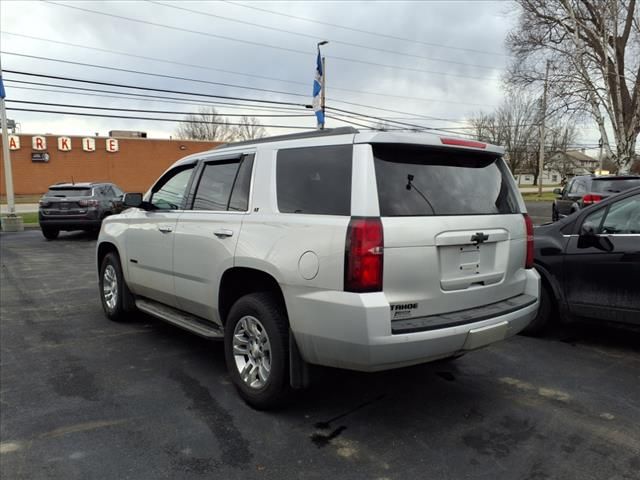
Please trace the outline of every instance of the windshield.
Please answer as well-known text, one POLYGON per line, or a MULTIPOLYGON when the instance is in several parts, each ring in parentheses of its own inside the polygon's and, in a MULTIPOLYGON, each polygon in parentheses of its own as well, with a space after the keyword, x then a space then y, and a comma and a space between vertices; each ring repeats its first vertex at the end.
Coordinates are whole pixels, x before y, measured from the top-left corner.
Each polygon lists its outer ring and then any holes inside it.
POLYGON ((592 183, 592 192, 604 192, 617 193, 640 185, 640 177, 633 178, 604 179, 595 179, 592 183))
POLYGON ((380 210, 382 216, 480 215, 521 213, 509 171, 499 156, 491 154, 400 145, 373 145, 380 210))
POLYGON ((45 197, 75 197, 92 196, 92 188, 75 188, 67 187, 65 188, 50 188, 48 192, 45 195, 45 197))

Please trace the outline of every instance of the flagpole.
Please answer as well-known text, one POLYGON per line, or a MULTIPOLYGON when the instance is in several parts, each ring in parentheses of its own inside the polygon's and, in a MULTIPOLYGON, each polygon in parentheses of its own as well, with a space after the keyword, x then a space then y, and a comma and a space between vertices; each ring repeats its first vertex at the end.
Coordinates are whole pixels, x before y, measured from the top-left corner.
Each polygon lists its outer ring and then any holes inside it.
MULTIPOLYGON (((321 102, 321 108, 323 116, 324 117, 326 123, 325 107, 325 103, 326 73, 326 63, 325 58, 326 57, 322 56, 322 66, 323 72, 322 79, 321 102)), ((324 122, 321 127, 321 129, 324 129, 324 122)))

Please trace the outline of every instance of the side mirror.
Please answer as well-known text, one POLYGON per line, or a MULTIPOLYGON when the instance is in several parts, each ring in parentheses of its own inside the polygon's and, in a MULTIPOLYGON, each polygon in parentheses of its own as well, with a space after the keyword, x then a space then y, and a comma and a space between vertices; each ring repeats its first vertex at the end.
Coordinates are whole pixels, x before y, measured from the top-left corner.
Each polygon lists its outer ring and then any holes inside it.
POLYGON ((596 229, 593 223, 589 222, 584 222, 580 229, 580 236, 588 237, 592 237, 596 235, 595 234, 596 229))
POLYGON ((553 194, 558 195, 562 195, 562 189, 558 188, 556 188, 553 190, 553 194))
POLYGON ((142 193, 125 193, 123 199, 123 203, 125 207, 135 207, 139 208, 143 202, 143 197, 142 193))
POLYGON ((611 240, 606 236, 596 235, 596 228, 592 222, 584 222, 580 229, 580 235, 578 239, 578 248, 585 248, 594 247, 605 252, 610 252, 614 250, 614 246, 611 240))

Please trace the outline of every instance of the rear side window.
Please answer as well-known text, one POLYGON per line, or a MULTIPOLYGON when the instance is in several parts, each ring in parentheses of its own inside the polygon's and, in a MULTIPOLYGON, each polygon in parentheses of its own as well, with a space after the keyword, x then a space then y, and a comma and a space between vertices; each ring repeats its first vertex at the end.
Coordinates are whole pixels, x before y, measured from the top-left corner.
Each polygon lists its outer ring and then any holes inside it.
POLYGON ((47 197, 75 197, 92 196, 92 188, 50 188, 48 192, 44 195, 47 197))
POLYGON ((193 205, 193 210, 224 211, 228 210, 239 211, 247 211, 253 160, 253 155, 245 157, 226 161, 205 164, 196 192, 193 205))
POLYGON ((352 145, 338 145, 280 150, 277 155, 277 199, 279 212, 290 213, 336 215, 350 216, 351 205, 352 145))
POLYGON ((514 190, 509 171, 500 157, 488 154, 402 145, 384 144, 386 145, 373 145, 374 159, 381 216, 485 215, 492 214, 508 214, 519 213, 518 198, 514 190))
POLYGON ((621 179, 594 179, 592 186, 592 192, 613 193, 618 193, 623 191, 640 185, 640 177, 636 178, 621 179))

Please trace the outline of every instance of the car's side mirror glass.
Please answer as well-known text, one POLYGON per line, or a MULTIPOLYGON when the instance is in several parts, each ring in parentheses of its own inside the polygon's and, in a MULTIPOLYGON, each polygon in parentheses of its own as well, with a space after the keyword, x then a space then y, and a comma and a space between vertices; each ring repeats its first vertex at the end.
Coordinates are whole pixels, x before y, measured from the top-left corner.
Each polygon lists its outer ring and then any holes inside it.
POLYGON ((143 202, 143 197, 141 193, 126 193, 123 198, 123 202, 124 206, 129 207, 140 207, 143 202))
POLYGON ((553 194, 558 195, 562 195, 563 192, 562 189, 558 188, 556 188, 553 190, 553 194))

